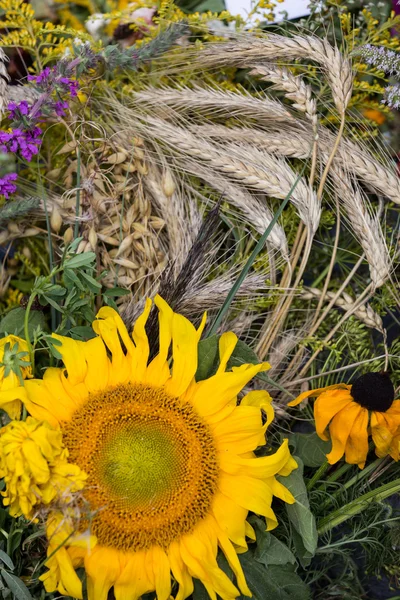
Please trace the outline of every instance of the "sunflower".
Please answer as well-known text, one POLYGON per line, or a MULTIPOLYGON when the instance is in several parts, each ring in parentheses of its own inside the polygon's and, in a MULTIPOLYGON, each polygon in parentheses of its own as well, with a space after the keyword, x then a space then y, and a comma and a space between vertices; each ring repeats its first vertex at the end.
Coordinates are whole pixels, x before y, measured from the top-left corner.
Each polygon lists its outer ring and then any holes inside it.
POLYGON ((168 600, 174 584, 177 600, 183 600, 193 592, 193 578, 201 579, 211 598, 232 600, 241 593, 251 596, 237 554, 247 550, 246 538, 255 539, 254 531, 246 520, 249 510, 265 517, 268 530, 277 526, 277 519, 271 507, 273 495, 291 504, 295 499, 275 475, 289 475, 297 466, 285 440, 274 454, 256 458, 253 450, 265 444, 265 432, 274 415, 269 395, 264 391, 251 391, 238 404, 237 395, 256 374, 268 368, 267 363, 255 365, 245 364, 227 371, 228 362, 238 339, 233 333, 222 334, 219 343, 220 362, 216 374, 202 381, 196 381, 198 345, 205 322, 205 317, 197 330, 186 318, 174 312, 158 295, 154 300, 159 312, 159 353, 149 361, 150 349, 145 327, 152 304, 149 299, 130 336, 118 314, 107 306, 100 310, 93 325, 96 337, 84 342, 55 335, 65 368, 47 368, 43 379, 26 382, 27 397, 26 406, 32 417, 61 431, 69 462, 88 477, 78 509, 69 505, 62 511, 54 505, 47 519, 48 571, 41 577, 47 590, 82 599, 81 583, 74 569, 85 566, 89 600, 106 600, 112 587, 116 600, 136 600, 145 593, 155 591, 159 600, 168 600), (218 548, 223 552, 236 578, 236 586, 219 567, 216 559, 218 548), (74 520, 79 509, 79 521, 74 520))
POLYGON ((345 461, 350 464, 356 464, 362 469, 365 463, 368 452, 368 439, 371 434, 376 450, 377 456, 382 457, 391 454, 397 461, 396 446, 394 440, 397 431, 400 427, 400 399, 395 400, 394 386, 386 373, 370 372, 359 377, 352 385, 342 384, 333 385, 304 392, 287 406, 296 406, 308 397, 317 396, 314 406, 314 415, 317 435, 324 440, 332 439, 332 450, 327 456, 328 462, 333 465, 340 460, 345 453, 345 461))
POLYGON ((26 341, 14 335, 8 335, 0 340, 0 408, 7 412, 11 419, 18 419, 21 412, 21 401, 26 397, 23 380, 28 377, 32 377, 28 349, 26 341))

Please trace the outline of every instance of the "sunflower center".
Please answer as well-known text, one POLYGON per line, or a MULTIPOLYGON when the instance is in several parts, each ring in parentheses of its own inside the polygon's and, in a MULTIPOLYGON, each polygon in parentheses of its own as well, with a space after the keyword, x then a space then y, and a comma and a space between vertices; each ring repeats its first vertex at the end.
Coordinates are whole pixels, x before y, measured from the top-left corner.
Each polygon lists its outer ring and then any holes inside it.
POLYGON ((197 523, 208 514, 217 486, 219 472, 214 441, 208 426, 197 414, 191 405, 170 396, 161 388, 139 384, 127 384, 90 396, 86 404, 74 413, 72 420, 62 425, 64 442, 69 451, 69 461, 78 464, 88 475, 85 497, 89 504, 90 516, 81 526, 87 527, 89 523, 100 544, 123 550, 136 551, 149 548, 156 544, 166 548, 175 540, 194 529, 197 523))
POLYGON ((393 384, 388 376, 384 373, 374 372, 370 372, 359 377, 352 385, 350 393, 355 401, 365 408, 372 411, 385 412, 390 408, 394 400, 395 393, 393 384))

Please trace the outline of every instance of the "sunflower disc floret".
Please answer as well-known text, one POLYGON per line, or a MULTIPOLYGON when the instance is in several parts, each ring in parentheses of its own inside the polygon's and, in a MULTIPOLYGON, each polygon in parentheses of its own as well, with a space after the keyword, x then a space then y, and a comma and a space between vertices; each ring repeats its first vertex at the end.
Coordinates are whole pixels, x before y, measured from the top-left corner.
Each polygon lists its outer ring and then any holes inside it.
POLYGON ((288 475, 297 465, 290 454, 287 439, 274 454, 257 458, 253 450, 265 444, 265 432, 274 416, 270 398, 266 391, 250 392, 238 404, 237 395, 257 373, 268 368, 268 364, 244 365, 227 372, 227 365, 238 339, 232 332, 221 335, 219 346, 220 362, 216 375, 196 383, 198 345, 205 322, 205 317, 197 330, 188 320, 173 311, 159 296, 154 300, 159 311, 159 352, 152 361, 145 327, 152 303, 148 301, 130 336, 118 314, 109 307, 101 308, 93 325, 96 336, 85 343, 55 335, 65 368, 47 369, 42 380, 26 381, 26 407, 33 417, 44 420, 61 431, 70 462, 87 475, 79 521, 53 507, 47 522, 48 550, 47 572, 41 577, 47 590, 82 598, 81 583, 74 569, 85 566, 89 600, 106 600, 112 587, 116 600, 135 600, 146 593, 155 591, 159 600, 168 600, 172 592, 180 600, 193 592, 193 578, 201 579, 210 596, 231 600, 240 594, 251 595, 236 553, 247 549, 247 538, 254 538, 254 531, 246 520, 249 510, 265 517, 268 530, 278 525, 271 504, 274 495, 292 504, 293 497, 275 475, 288 475), (216 560, 218 546, 225 555, 236 577, 236 586, 220 569, 216 560))

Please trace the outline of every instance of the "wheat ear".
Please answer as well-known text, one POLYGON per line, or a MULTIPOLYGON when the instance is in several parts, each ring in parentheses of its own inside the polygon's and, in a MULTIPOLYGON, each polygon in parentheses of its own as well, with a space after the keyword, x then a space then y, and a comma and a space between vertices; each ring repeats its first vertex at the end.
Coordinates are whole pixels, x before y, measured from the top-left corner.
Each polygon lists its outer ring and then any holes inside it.
MULTIPOLYGON (((188 156, 192 158, 199 159, 216 171, 236 181, 249 188, 261 191, 270 196, 283 199, 287 196, 298 175, 283 161, 275 157, 252 148, 232 144, 223 147, 201 140, 188 131, 155 118, 147 117, 147 123, 138 125, 147 136, 167 144, 179 161, 179 155, 188 156)), ((291 197, 291 201, 296 208, 301 219, 306 225, 312 236, 318 227, 321 209, 314 192, 309 187, 304 179, 300 179, 291 197)))
POLYGON ((9 90, 8 82, 10 79, 5 64, 8 59, 1 47, 0 48, 0 121, 2 115, 4 112, 8 102, 8 88, 9 90))
MULTIPOLYGON (((382 331, 383 329, 382 318, 368 305, 362 305, 357 308, 353 314, 368 327, 382 331)), ((346 311, 351 310, 355 303, 354 299, 349 294, 344 292, 338 297, 336 297, 336 292, 326 292, 325 299, 327 301, 334 299, 334 304, 346 311)), ((305 288, 301 296, 303 300, 319 299, 321 295, 321 290, 314 288, 305 288)))

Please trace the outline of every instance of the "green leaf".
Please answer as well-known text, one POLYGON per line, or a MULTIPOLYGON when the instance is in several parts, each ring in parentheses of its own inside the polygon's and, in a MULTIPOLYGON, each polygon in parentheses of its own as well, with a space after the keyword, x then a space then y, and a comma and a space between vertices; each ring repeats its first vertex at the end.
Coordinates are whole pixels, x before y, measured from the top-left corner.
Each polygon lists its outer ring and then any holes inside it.
POLYGON ((33 600, 33 599, 28 589, 21 579, 3 569, 0 569, 1 576, 3 577, 4 581, 17 600, 33 600))
MULTIPOLYGON (((21 307, 17 307, 6 314, 0 322, 0 334, 12 334, 25 339, 24 330, 24 322, 26 310, 21 307)), ((40 311, 31 310, 29 314, 28 325, 29 336, 32 340, 34 331, 39 325, 43 330, 45 327, 45 318, 42 312, 40 311)))
MULTIPOLYGON (((256 561, 250 552, 239 555, 239 559, 242 565, 248 585, 253 594, 253 600, 292 600, 310 600, 311 597, 309 588, 293 570, 292 568, 284 568, 281 566, 272 566, 266 567, 256 561)), ((239 596, 240 600, 245 600, 246 596, 239 596)))
POLYGON ((85 266, 89 266, 93 264, 96 258, 96 254, 93 252, 88 252, 82 254, 76 255, 66 260, 64 264, 64 268, 71 269, 76 269, 85 266))
POLYGON ((292 493, 296 500, 293 505, 284 504, 290 521, 294 530, 298 532, 305 550, 312 556, 314 555, 317 547, 318 537, 315 518, 311 511, 306 488, 303 477, 303 463, 298 456, 293 456, 298 464, 298 468, 293 471, 288 477, 278 476, 277 479, 292 493))
POLYGON ((79 290, 84 291, 84 287, 82 283, 78 277, 75 273, 73 269, 69 269, 68 268, 64 269, 64 276, 63 274, 64 281, 66 286, 70 289, 75 285, 79 290))
POLYGON ((260 518, 253 516, 249 519, 251 525, 254 527, 256 535, 257 546, 254 552, 254 559, 266 566, 277 565, 296 564, 296 558, 287 546, 266 530, 266 525, 260 518))
POLYGON ((69 331, 73 339, 82 340, 86 341, 95 337, 96 337, 96 335, 92 328, 88 326, 78 326, 71 328, 69 331))
POLYGON ((309 433, 311 434, 294 433, 289 436, 289 443, 294 445, 296 455, 300 457, 304 465, 308 467, 320 467, 326 460, 326 454, 331 451, 331 443, 320 439, 316 432, 309 433))
POLYGON ((104 293, 103 295, 107 297, 121 297, 126 295, 130 295, 131 291, 127 289, 119 287, 114 287, 116 288, 107 289, 104 293))
POLYGON ((47 303, 54 307, 57 311, 62 312, 62 309, 60 305, 54 300, 50 297, 45 294, 40 294, 39 299, 40 303, 45 307, 47 303))
POLYGON ((85 280, 87 285, 92 292, 96 293, 102 288, 101 284, 92 277, 82 270, 80 271, 79 272, 79 276, 85 280))
POLYGON ((194 588, 192 596, 193 600, 210 600, 210 598, 204 586, 201 582, 201 581, 197 579, 193 579, 194 588))
MULTIPOLYGON (((50 283, 45 286, 44 285, 43 291, 47 296, 54 297, 62 297, 66 294, 66 290, 63 286, 56 284, 52 284, 50 283)), ((40 293, 40 290, 37 291, 40 293)))
POLYGON ((0 561, 2 561, 10 570, 14 570, 15 567, 14 566, 12 559, 2 550, 0 550, 0 561))
POLYGON ((256 354, 247 344, 240 340, 239 339, 228 362, 227 368, 230 369, 234 366, 239 366, 243 364, 259 364, 260 362, 256 354))
POLYGON ((218 347, 219 336, 214 335, 200 341, 198 345, 198 368, 195 377, 196 381, 200 381, 208 378, 216 373, 219 362, 219 345, 218 347))

